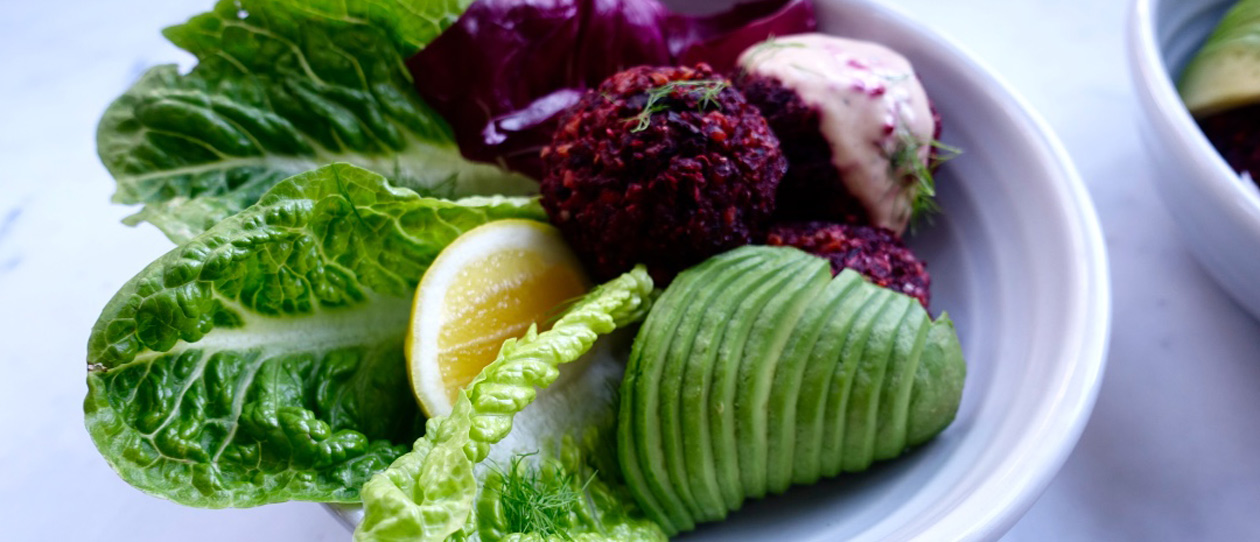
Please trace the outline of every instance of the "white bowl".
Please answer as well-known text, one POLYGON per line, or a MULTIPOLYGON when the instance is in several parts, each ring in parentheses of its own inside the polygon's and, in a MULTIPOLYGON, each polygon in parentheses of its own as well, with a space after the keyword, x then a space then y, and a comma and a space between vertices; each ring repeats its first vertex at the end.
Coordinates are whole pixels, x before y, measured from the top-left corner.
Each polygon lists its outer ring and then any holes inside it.
POLYGON ((1179 97, 1174 81, 1235 0, 1136 0, 1131 12, 1129 32, 1129 57, 1134 84, 1144 113, 1140 120, 1145 141, 1163 173, 1156 176, 1157 186, 1165 205, 1178 224, 1185 240, 1203 267, 1236 300, 1255 316, 1260 317, 1260 225, 1260 189, 1234 172, 1202 133, 1179 97))
MULTIPOLYGON (((1078 439, 1091 410, 1103 370, 1109 326, 1110 293, 1104 244, 1090 200, 1068 157, 1049 130, 1005 84, 957 47, 901 14, 869 0, 816 0, 822 31, 882 42, 906 54, 915 64, 945 122, 944 141, 966 151, 944 168, 938 180, 943 213, 911 240, 934 274, 933 312, 948 311, 957 324, 969 366, 961 409, 955 423, 928 445, 860 475, 848 475, 748 504, 725 522, 705 525, 679 541, 990 540, 998 538, 1027 510, 1057 472, 1078 439)), ((342 512, 350 524, 355 513, 342 512)))

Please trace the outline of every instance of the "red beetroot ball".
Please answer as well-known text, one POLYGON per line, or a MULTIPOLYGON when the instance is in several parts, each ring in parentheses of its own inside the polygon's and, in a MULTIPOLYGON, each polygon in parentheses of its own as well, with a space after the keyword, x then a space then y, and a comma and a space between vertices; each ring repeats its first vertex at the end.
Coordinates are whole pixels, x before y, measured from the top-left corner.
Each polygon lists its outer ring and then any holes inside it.
POLYGON ((828 219, 857 224, 870 224, 871 220, 863 206, 846 188, 839 172, 832 163, 831 143, 820 132, 820 110, 804 103, 798 95, 774 79, 748 74, 741 74, 734 81, 750 102, 762 112, 775 134, 788 144, 781 146, 789 165, 779 189, 776 215, 787 220, 828 219))
POLYGON ((791 246, 830 260, 833 276, 846 268, 853 269, 876 284, 916 298, 927 308, 930 300, 930 277, 923 262, 919 261, 896 234, 887 229, 878 227, 817 222, 799 222, 774 225, 768 235, 767 244, 775 246, 791 246))
POLYGON ((776 189, 787 167, 777 140, 764 119, 725 78, 715 75, 706 64, 693 67, 636 67, 614 75, 586 94, 562 120, 551 144, 542 150, 545 173, 541 186, 543 207, 596 279, 607 280, 643 262, 655 279, 664 284, 681 270, 731 248, 763 241, 774 210, 776 189))
POLYGON ((1198 120, 1198 124, 1208 139, 1232 168, 1240 174, 1248 172, 1254 181, 1260 182, 1260 104, 1254 104, 1223 111, 1198 120))
MULTIPOLYGON (((856 224, 871 224, 875 222, 861 202, 848 190, 841 172, 834 165, 831 143, 821 132, 821 112, 815 107, 804 102, 796 92, 774 79, 747 73, 737 73, 733 81, 749 102, 761 111, 776 136, 783 142, 782 148, 789 165, 779 188, 776 210, 776 220, 825 220, 856 224)), ((940 149, 934 146, 930 149, 929 170, 935 172, 939 165, 940 149)), ((933 140, 939 139, 941 131, 941 117, 932 106, 932 115, 935 126, 933 140)))

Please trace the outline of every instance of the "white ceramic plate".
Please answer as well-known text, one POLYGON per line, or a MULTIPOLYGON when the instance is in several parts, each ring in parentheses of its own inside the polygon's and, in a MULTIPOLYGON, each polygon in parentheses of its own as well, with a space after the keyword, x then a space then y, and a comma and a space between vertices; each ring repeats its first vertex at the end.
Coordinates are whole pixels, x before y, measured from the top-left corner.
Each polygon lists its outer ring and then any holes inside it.
MULTIPOLYGON (((933 312, 948 311, 957 324, 969 366, 962 406, 956 422, 930 444, 860 475, 847 475, 749 504, 725 522, 703 526, 678 541, 990 540, 999 537, 1027 510, 1056 473, 1075 444, 1091 410, 1103 370, 1109 326, 1110 291, 1102 236, 1090 201, 1066 154, 1046 127, 1004 83, 952 44, 901 14, 868 0, 816 0, 823 32, 882 42, 906 54, 914 63, 944 120, 943 140, 966 151, 945 167, 938 180, 942 214, 910 241, 933 274, 933 312)), ((353 524, 354 512, 343 512, 343 518, 353 524)))
POLYGON ((1129 55, 1135 86, 1144 113, 1140 119, 1145 141, 1160 166, 1161 175, 1156 176, 1157 186, 1167 208, 1177 222, 1189 247, 1210 275, 1256 317, 1260 317, 1260 225, 1260 190, 1255 183, 1241 179, 1212 146, 1199 129, 1178 95, 1173 82, 1235 0, 1136 0, 1130 18, 1129 55))

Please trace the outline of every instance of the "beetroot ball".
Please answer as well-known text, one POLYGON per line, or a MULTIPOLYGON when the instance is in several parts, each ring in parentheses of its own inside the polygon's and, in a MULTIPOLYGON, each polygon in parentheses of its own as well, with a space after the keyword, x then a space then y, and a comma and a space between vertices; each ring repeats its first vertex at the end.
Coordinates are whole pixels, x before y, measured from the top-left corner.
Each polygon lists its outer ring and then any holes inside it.
POLYGON ((775 38, 754 46, 742 53, 733 82, 762 113, 781 142, 789 167, 778 192, 777 217, 781 220, 820 220, 880 226, 901 234, 917 211, 928 206, 933 193, 930 171, 934 166, 941 121, 908 59, 880 44, 820 34, 804 34, 775 38))
POLYGON ((791 246, 830 260, 833 276, 846 268, 855 270, 877 285, 897 291, 918 299, 926 309, 930 299, 930 277, 923 262, 919 261, 896 234, 887 229, 878 227, 815 222, 776 224, 768 233, 767 244, 774 246, 791 246))
POLYGON ((849 192, 832 162, 832 150, 828 141, 819 130, 819 110, 804 103, 797 94, 774 79, 748 74, 736 78, 739 89, 762 111, 776 136, 789 143, 781 147, 790 166, 781 183, 777 207, 779 218, 793 220, 823 218, 853 224, 871 224, 871 219, 861 202, 849 192))
POLYGON ((542 150, 545 175, 541 185, 543 207, 596 279, 607 280, 643 262, 657 281, 666 284, 677 272, 720 252, 763 240, 774 210, 776 188, 787 166, 776 139, 763 117, 723 78, 716 76, 706 64, 694 67, 636 67, 614 75, 588 93, 563 118, 551 144, 542 150))
POLYGON ((1257 183, 1260 178, 1260 103, 1228 110, 1198 119, 1199 126, 1209 140, 1231 167, 1239 174, 1246 172, 1257 183))

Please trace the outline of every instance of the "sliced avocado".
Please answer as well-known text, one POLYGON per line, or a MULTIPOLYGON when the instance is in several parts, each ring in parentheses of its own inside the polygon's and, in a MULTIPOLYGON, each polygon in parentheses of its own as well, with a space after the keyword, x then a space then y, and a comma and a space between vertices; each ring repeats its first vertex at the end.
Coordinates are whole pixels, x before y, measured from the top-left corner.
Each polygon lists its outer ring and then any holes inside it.
MULTIPOLYGON (((812 387, 813 394, 807 396, 801 392, 807 384, 804 380, 810 355, 819 339, 826 323, 833 320, 835 313, 846 299, 852 299, 851 295, 862 280, 854 274, 845 274, 831 280, 819 295, 810 303, 784 348, 780 367, 775 371, 768 407, 769 412, 775 421, 769 425, 767 455, 773 460, 768 467, 767 490, 775 494, 785 491, 793 481, 793 467, 798 463, 796 446, 798 421, 798 412, 808 411, 814 413, 814 422, 821 422, 826 386, 818 385, 812 387)), ((821 424, 817 423, 817 430, 821 433, 821 424)))
POLYGON ((1203 117, 1235 107, 1260 102, 1260 0, 1242 0, 1230 9, 1182 73, 1178 86, 1182 99, 1193 115, 1203 117))
POLYGON ((966 366, 953 324, 947 314, 942 314, 931 326, 915 376, 907 412, 907 445, 914 446, 927 441, 940 432, 952 422, 959 406, 966 373, 966 366))
POLYGON ((684 307, 696 290, 683 287, 687 282, 720 266, 722 262, 707 260, 691 270, 689 276, 680 275, 668 289, 658 298, 641 327, 632 346, 621 388, 621 404, 618 417, 618 459, 629 490, 649 518, 661 525, 666 532, 678 532, 672 519, 670 503, 659 498, 653 484, 649 484, 649 475, 655 475, 644 463, 649 456, 638 451, 646 439, 643 435, 648 429, 641 427, 645 418, 635 415, 640 387, 655 390, 654 374, 662 368, 654 355, 660 347, 658 342, 672 340, 673 334, 667 331, 681 315, 679 308, 684 307))
POLYGON ((908 313, 911 304, 915 302, 911 297, 896 294, 876 319, 868 338, 864 354, 853 375, 846 415, 846 433, 844 441, 842 469, 850 472, 864 470, 873 462, 875 434, 879 423, 877 419, 879 402, 884 380, 890 360, 898 328, 908 313))
POLYGON ((708 409, 713 455, 713 462, 719 487, 728 510, 735 510, 739 508, 746 496, 739 470, 738 439, 735 418, 735 400, 740 364, 754 319, 772 298, 790 282, 791 277, 779 272, 766 274, 766 280, 736 306, 725 327, 723 336, 719 343, 711 383, 708 409))
POLYGON ((682 318, 677 322, 665 356, 667 361, 659 383, 660 419, 664 465, 667 469, 671 484, 695 521, 711 521, 714 514, 726 514, 715 493, 711 495, 703 485, 696 487, 688 468, 688 457, 700 455, 700 451, 710 445, 706 442, 697 442, 684 431, 683 423, 696 416, 683 415, 692 411, 682 405, 690 396, 704 390, 688 388, 684 380, 696 373, 707 373, 708 367, 701 362, 696 342, 707 342, 701 336, 712 336, 726 321, 725 312, 720 307, 725 300, 742 297, 741 291, 746 291, 749 281, 744 280, 741 287, 740 280, 750 275, 759 280, 763 280, 764 273, 774 266, 774 258, 737 254, 733 257, 721 259, 722 265, 716 266, 703 282, 691 282, 688 286, 696 291, 686 307, 682 307, 682 318), (715 320, 708 317, 715 314, 721 318, 715 320))
POLYGON ((767 457, 770 390, 784 347, 810 302, 822 292, 831 278, 830 265, 827 261, 801 252, 801 262, 785 272, 788 278, 753 321, 738 369, 734 399, 739 470, 746 497, 759 498, 765 497, 768 473, 767 457))
POLYGON ((847 333, 837 339, 843 346, 837 351, 822 359, 823 369, 831 369, 830 373, 821 374, 818 378, 828 386, 822 422, 819 470, 811 473, 807 471, 802 473, 809 476, 809 483, 816 481, 819 476, 832 477, 840 473, 843 467, 845 444, 851 431, 847 413, 850 405, 857 370, 865 358, 870 336, 879 317, 893 300, 895 294, 890 290, 874 287, 863 279, 862 289, 869 291, 864 303, 852 312, 843 312, 836 316, 838 320, 852 319, 847 333))
POLYGON ((743 258, 736 255, 730 258, 713 258, 678 276, 657 301, 641 328, 632 348, 622 389, 622 406, 619 413, 618 442, 620 458, 630 487, 636 498, 648 503, 644 511, 668 533, 691 529, 694 522, 669 479, 661 449, 659 385, 670 343, 681 339, 674 331, 696 297, 705 291, 704 285, 724 272, 731 263, 743 258))
MULTIPOLYGON (((693 495, 701 511, 697 521, 713 521, 725 518, 728 510, 718 484, 714 458, 708 405, 715 363, 719 347, 722 343, 726 326, 737 306, 768 279, 764 269, 743 273, 727 286, 715 288, 723 294, 703 313, 703 320, 695 337, 691 355, 687 360, 689 366, 684 376, 682 394, 682 423, 686 470, 693 495)), ((762 250, 757 252, 769 257, 762 250)))
POLYGON ((670 535, 693 528, 695 523, 721 519, 749 498, 783 490, 790 482, 810 483, 841 472, 865 469, 874 459, 891 457, 938 434, 956 415, 966 370, 954 328, 946 315, 934 323, 914 298, 873 285, 849 269, 828 282, 827 263, 790 248, 744 247, 712 259, 681 274, 656 303, 635 340, 623 387, 618 430, 618 458, 629 489, 646 513, 670 535))
POLYGON ((874 443, 874 459, 879 460, 895 457, 905 450, 908 406, 915 376, 931 323, 926 311, 919 303, 912 303, 906 316, 898 328, 888 368, 885 373, 876 419, 878 423, 874 443))

